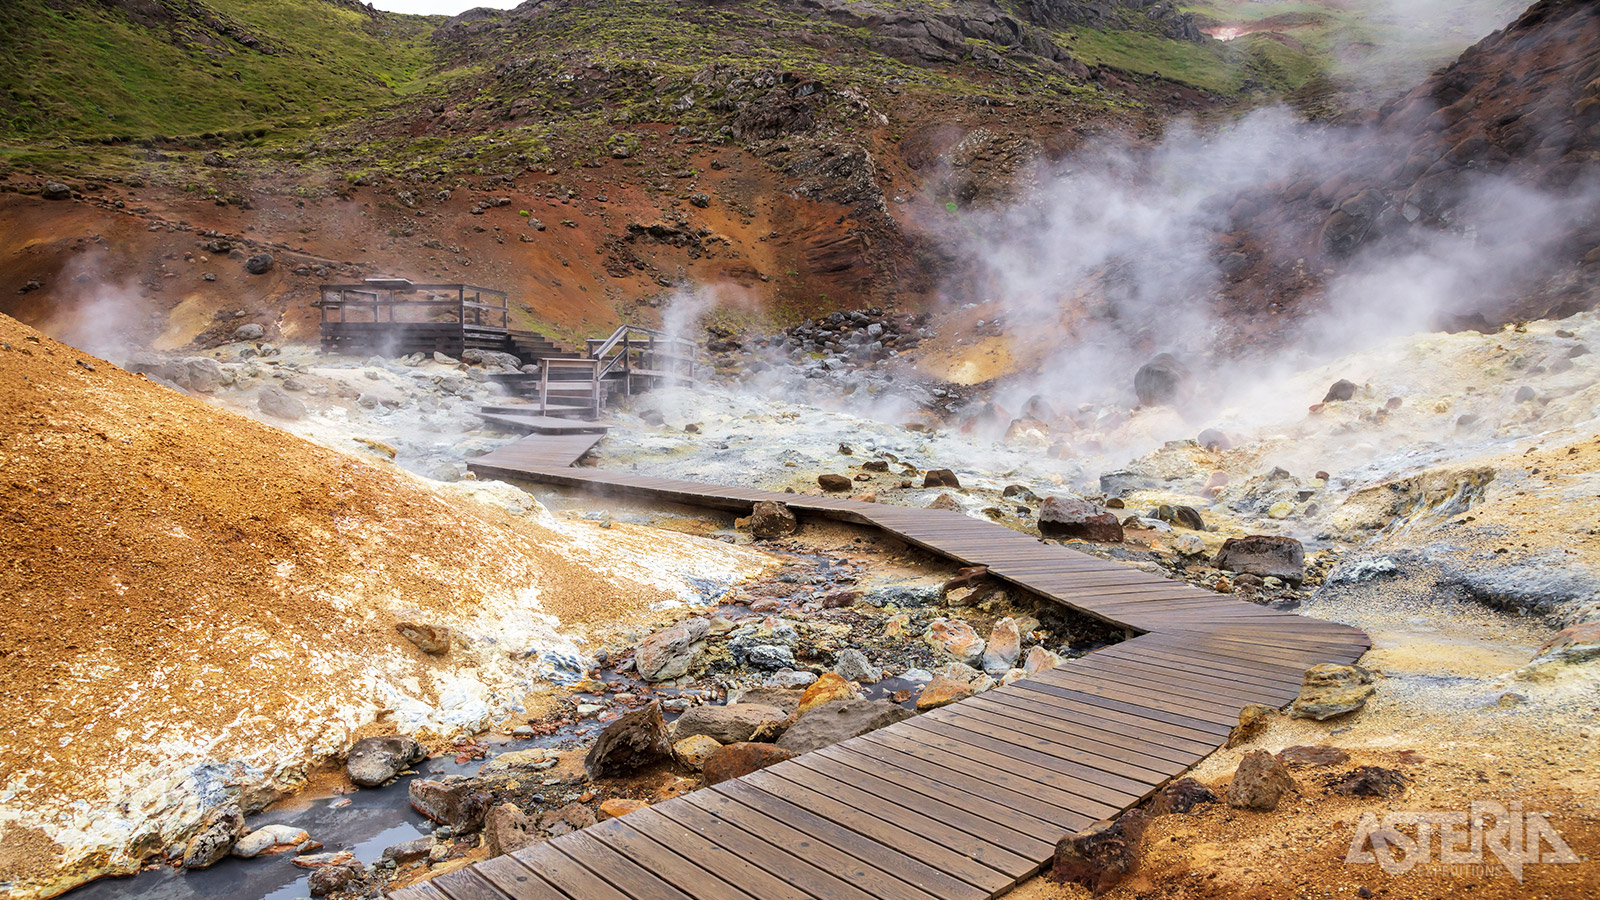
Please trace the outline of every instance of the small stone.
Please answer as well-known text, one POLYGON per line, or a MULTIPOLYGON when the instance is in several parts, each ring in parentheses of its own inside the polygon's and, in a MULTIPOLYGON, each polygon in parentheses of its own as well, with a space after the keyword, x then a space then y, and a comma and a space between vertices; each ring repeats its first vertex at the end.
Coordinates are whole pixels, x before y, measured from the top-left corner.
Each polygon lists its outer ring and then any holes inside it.
POLYGON ((1014 666, 1020 656, 1020 636, 1015 620, 1009 616, 1001 619, 995 624, 982 656, 982 669, 992 676, 1001 677, 1014 666))
POLYGON ((1266 730, 1270 719, 1278 715, 1278 709, 1260 704, 1249 704, 1241 709, 1238 724, 1231 730, 1225 746, 1231 748, 1249 742, 1266 730))
POLYGON ((1329 388, 1322 401, 1324 403, 1352 400, 1357 389, 1357 385, 1345 379, 1340 379, 1329 388))
POLYGON ((1349 754, 1340 748, 1323 745, 1312 746, 1298 745, 1281 750, 1275 757, 1286 766, 1294 768, 1307 767, 1321 767, 1341 765, 1349 760, 1349 754))
POLYGON ((491 799, 489 794, 477 788, 469 780, 450 777, 443 780, 415 779, 407 786, 412 807, 431 820, 451 827, 457 832, 463 833, 475 830, 482 825, 491 799))
POLYGON ((451 630, 447 627, 414 622, 401 622, 396 625, 397 632, 425 653, 432 655, 441 655, 447 653, 451 646, 451 630))
POLYGON ((1304 552, 1301 543, 1291 537, 1252 535, 1241 538, 1231 538, 1225 541, 1213 560, 1214 567, 1228 571, 1241 572, 1263 577, 1274 576, 1292 584, 1300 584, 1305 576, 1304 552))
POLYGON ((1199 805, 1216 802, 1218 798, 1209 788, 1192 778, 1181 778, 1171 783, 1159 793, 1151 805, 1151 811, 1153 815, 1187 814, 1199 805))
POLYGON ((426 752, 414 739, 401 735, 366 737, 354 743, 347 757, 346 764, 347 775, 354 784, 363 787, 375 787, 386 783, 412 764, 426 758, 426 752))
POLYGON ((723 744, 773 740, 782 734, 789 717, 784 711, 772 706, 743 702, 720 706, 698 706, 687 711, 673 723, 672 734, 677 740, 696 735, 705 735, 723 744))
POLYGON ((387 847, 382 854, 382 859, 391 860, 398 864, 404 864, 426 858, 434 842, 431 837, 424 836, 416 839, 387 847))
POLYGON ((834 672, 844 680, 867 684, 877 683, 883 679, 883 672, 881 668, 872 665, 863 651, 853 648, 848 648, 836 654, 834 672))
POLYGON ((673 756, 683 765, 696 771, 701 770, 708 758, 724 745, 713 738, 705 735, 692 735, 673 743, 673 756))
POLYGON ((246 833, 243 813, 237 805, 231 804, 214 809, 207 814, 198 830, 185 845, 182 857, 182 866, 187 869, 206 868, 228 855, 237 840, 246 833))
POLYGON ((290 421, 297 421, 306 417, 307 409, 304 403, 276 388, 266 386, 258 392, 257 403, 258 409, 263 413, 273 417, 290 421))
POLYGON ((818 477, 818 484, 824 491, 839 492, 849 491, 853 485, 852 480, 847 476, 835 474, 825 474, 818 477))
POLYGON ((934 499, 926 508, 957 512, 962 512, 962 507, 960 503, 955 497, 948 493, 943 493, 934 499))
POLYGON ((610 798, 600 802, 596 816, 597 821, 619 818, 633 812, 648 808, 649 804, 640 800, 620 798, 610 798))
POLYGON ((739 778, 766 767, 792 758, 797 754, 770 743, 736 742, 719 748, 705 763, 703 772, 707 785, 713 785, 735 778, 739 778))
POLYGON ((605 728, 585 758, 585 769, 590 778, 598 778, 613 774, 624 774, 642 766, 671 756, 671 747, 659 702, 652 702, 648 706, 625 714, 605 728))
POLYGON ((511 803, 501 803, 488 810, 484 820, 484 843, 491 858, 514 852, 538 842, 539 838, 534 821, 521 808, 511 803))
POLYGON ((1097 895, 1109 890, 1123 880, 1137 864, 1139 855, 1138 846, 1147 823, 1146 814, 1136 810, 1121 816, 1112 823, 1096 825, 1061 839, 1052 860, 1050 881, 1080 885, 1097 895))
POLYGON ((1283 795, 1296 789, 1296 784, 1284 766, 1270 753, 1264 750, 1252 750, 1243 757, 1227 790, 1228 804, 1236 808, 1270 811, 1276 809, 1283 795))
POLYGON ((1051 497, 1044 500, 1038 515, 1038 526, 1043 536, 1100 542, 1115 543, 1123 540, 1123 528, 1116 515, 1080 498, 1070 497, 1051 497))
POLYGON ((961 485, 955 473, 949 469, 934 469, 927 472, 924 477, 923 488, 947 488, 960 489, 961 485))
POLYGON ((269 253, 260 253, 247 258, 245 262, 245 268, 248 273, 254 275, 263 275, 274 266, 274 257, 269 253))
POLYGON ((1310 718, 1320 721, 1360 710, 1376 690, 1369 673, 1360 667, 1329 664, 1320 664, 1306 670, 1300 694, 1291 706, 1291 716, 1298 718, 1310 718))
POLYGON ((919 695, 916 704, 917 711, 921 712, 942 707, 968 698, 975 695, 977 691, 974 685, 968 682, 960 681, 936 674, 919 695))
POLYGON ((1064 660, 1059 654, 1037 645, 1030 648, 1024 659, 1023 668, 1027 676, 1032 676, 1060 665, 1064 660))
POLYGON ((1371 797, 1387 797, 1403 792, 1407 779, 1399 771, 1378 766, 1362 765, 1343 775, 1331 779, 1328 786, 1330 793, 1348 796, 1371 797))
POLYGON ((317 869, 308 877, 307 890, 313 896, 322 896, 349 889, 351 885, 364 880, 368 873, 367 866, 353 860, 317 869))
POLYGON ((1213 451, 1225 451, 1232 448, 1232 442, 1226 434, 1218 429, 1210 428, 1201 431, 1197 438, 1197 443, 1205 449, 1213 451))
POLYGON ((798 521, 793 512, 784 504, 773 501, 760 501, 755 504, 750 520, 751 533, 756 538, 769 539, 792 534, 798 530, 798 521))

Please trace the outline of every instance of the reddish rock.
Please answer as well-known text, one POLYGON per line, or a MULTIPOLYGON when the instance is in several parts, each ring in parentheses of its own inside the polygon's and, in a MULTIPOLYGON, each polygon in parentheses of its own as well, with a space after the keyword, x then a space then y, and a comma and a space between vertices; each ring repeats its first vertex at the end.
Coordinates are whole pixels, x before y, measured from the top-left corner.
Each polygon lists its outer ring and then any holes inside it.
POLYGON ((1138 846, 1149 819, 1141 812, 1136 810, 1125 814, 1108 825, 1098 825, 1064 838, 1058 843, 1049 878, 1055 882, 1078 884, 1098 895, 1112 888, 1136 867, 1138 859, 1138 846))
POLYGON ((1158 794, 1150 806, 1152 815, 1187 814, 1197 806, 1218 801, 1216 794, 1203 784, 1191 778, 1182 778, 1171 783, 1158 794))
POLYGON ((618 798, 610 798, 600 803, 597 820, 602 821, 609 819, 618 818, 642 809, 648 808, 649 804, 641 800, 618 798))
POLYGON ((1303 580, 1305 572, 1303 548, 1299 541, 1289 537, 1252 535, 1241 538, 1231 538, 1225 541, 1213 560, 1213 565, 1219 569, 1256 575, 1260 577, 1277 577, 1292 584, 1298 584, 1303 580))
POLYGON ((708 786, 749 774, 777 763, 793 758, 795 754, 772 744, 751 742, 740 742, 726 745, 717 750, 704 764, 703 773, 708 786))
POLYGON ((1243 757, 1227 790, 1228 805, 1238 808, 1268 811, 1276 809, 1283 795, 1296 790, 1296 783, 1282 764, 1266 750, 1253 750, 1243 757))
POLYGON ((825 474, 818 477, 818 484, 823 490, 833 492, 842 492, 851 490, 853 483, 849 477, 836 474, 825 474))
POLYGON ((489 794, 475 787, 472 782, 465 780, 436 780, 418 779, 409 783, 410 804, 420 813, 432 820, 450 826, 460 832, 471 832, 482 825, 491 799, 489 794))
POLYGON ((671 756, 671 747, 659 702, 652 702, 646 707, 627 713, 605 728, 585 758, 585 769, 591 779, 628 772, 639 767, 671 756))
POLYGON ((1112 543, 1123 541, 1123 528, 1116 516, 1096 505, 1076 497, 1049 497, 1043 503, 1039 511, 1038 524, 1041 534, 1047 537, 1055 537, 1112 543))
POLYGON ((962 487, 955 473, 949 469, 935 469, 929 471, 925 474, 923 488, 929 488, 944 487, 958 489, 962 487))
POLYGON ((1349 760, 1349 755, 1342 749, 1330 746, 1301 746, 1288 747, 1277 754, 1278 761, 1289 767, 1323 767, 1343 764, 1349 760))

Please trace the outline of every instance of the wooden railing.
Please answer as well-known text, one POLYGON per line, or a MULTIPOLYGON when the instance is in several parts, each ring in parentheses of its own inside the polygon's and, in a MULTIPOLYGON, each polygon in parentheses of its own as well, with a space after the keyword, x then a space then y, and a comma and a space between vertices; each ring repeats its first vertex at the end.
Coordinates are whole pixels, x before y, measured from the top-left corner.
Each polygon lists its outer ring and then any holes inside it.
POLYGON ((673 336, 665 332, 637 325, 623 325, 605 339, 589 339, 586 343, 586 356, 600 364, 596 373, 597 380, 611 374, 622 374, 626 393, 631 393, 631 376, 639 374, 681 378, 691 381, 695 379, 699 345, 695 342, 673 336))

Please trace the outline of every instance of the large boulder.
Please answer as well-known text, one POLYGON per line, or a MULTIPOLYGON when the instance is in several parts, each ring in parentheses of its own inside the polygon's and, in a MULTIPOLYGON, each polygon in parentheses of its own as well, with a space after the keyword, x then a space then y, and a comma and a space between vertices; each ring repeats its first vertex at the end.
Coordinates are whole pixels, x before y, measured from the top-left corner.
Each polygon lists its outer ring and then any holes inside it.
POLYGON ((703 773, 708 786, 744 776, 771 765, 793 758, 795 753, 770 743, 741 742, 720 747, 704 764, 703 773))
POLYGON ((1187 398, 1192 390, 1192 376, 1189 370, 1171 354, 1163 352, 1136 371, 1134 382, 1135 392, 1142 406, 1177 405, 1187 398))
POLYGON ((460 833, 471 832, 481 827, 492 799, 491 795, 479 788, 470 780, 457 776, 449 776, 441 780, 415 779, 408 785, 411 807, 431 820, 451 827, 460 833))
POLYGON ((246 832, 243 811, 236 805, 230 804, 211 810, 203 820, 199 829, 186 843, 182 859, 182 866, 187 869, 206 868, 227 856, 235 844, 246 832))
POLYGON ((770 741, 782 734, 788 718, 783 711, 775 707, 752 703, 738 703, 730 705, 694 707, 685 712, 672 724, 672 736, 679 741, 695 735, 704 735, 724 744, 757 741, 770 741))
POLYGON ((1115 515, 1088 501, 1074 497, 1049 497, 1042 503, 1038 516, 1038 526, 1043 536, 1112 543, 1123 541, 1123 525, 1115 515))
POLYGON ((347 774, 352 782, 361 787, 376 787, 399 775, 404 769, 426 757, 426 752, 414 739, 401 735, 390 735, 364 738, 356 742, 349 752, 346 763, 347 774))
POLYGON ((798 521, 795 515, 785 504, 774 501, 760 501, 755 504, 750 519, 751 534, 758 539, 769 539, 792 534, 798 529, 798 521))
POLYGON ((605 728, 585 758, 585 770, 592 779, 627 772, 639 767, 671 756, 671 747, 659 702, 653 702, 644 708, 628 712, 605 728))
POLYGON ((909 718, 915 714, 885 699, 873 700, 862 699, 826 703, 811 710, 792 725, 777 742, 778 746, 797 755, 831 745, 909 718))
POLYGON ((1292 584, 1299 584, 1305 577, 1304 551, 1300 542, 1290 537, 1252 535, 1241 538, 1231 538, 1225 541, 1213 560, 1213 565, 1219 569, 1256 575, 1260 577, 1276 577, 1292 584))
POLYGON ((635 652, 635 666, 640 676, 647 681, 655 682, 671 680, 684 676, 699 658, 703 648, 702 642, 709 634, 709 622, 703 618, 691 618, 650 635, 639 644, 635 652))
POLYGON ((1276 809, 1283 795, 1296 789, 1296 783, 1285 766, 1266 750, 1252 750, 1243 757, 1227 790, 1227 803, 1236 808, 1270 811, 1276 809))
POLYGON ((253 341, 260 340, 265 337, 266 331, 265 327, 258 323, 247 323, 236 328, 233 333, 233 340, 238 341, 253 341))
POLYGON ((1359 667, 1333 664, 1320 664, 1305 670, 1301 692, 1291 707, 1291 717, 1308 718, 1320 721, 1359 710, 1376 690, 1369 672, 1359 667))
POLYGON ((201 393, 214 393, 222 387, 227 379, 224 369, 217 360, 206 357, 197 357, 184 360, 183 365, 186 371, 189 389, 201 393))

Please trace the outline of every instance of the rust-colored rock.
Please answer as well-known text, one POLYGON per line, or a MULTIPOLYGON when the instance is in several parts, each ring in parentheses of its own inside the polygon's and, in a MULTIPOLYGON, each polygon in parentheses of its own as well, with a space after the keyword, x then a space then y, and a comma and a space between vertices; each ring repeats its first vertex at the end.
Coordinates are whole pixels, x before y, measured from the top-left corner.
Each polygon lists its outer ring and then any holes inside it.
POLYGON ((619 818, 633 812, 643 809, 648 808, 649 804, 640 800, 620 798, 610 798, 600 803, 596 819, 603 822, 608 819, 619 818))
POLYGON ((703 772, 707 785, 712 785, 743 776, 794 757, 794 753, 772 744, 752 742, 742 742, 725 745, 713 754, 704 765, 703 772))
POLYGON ((828 702, 856 699, 858 695, 852 684, 836 673, 828 672, 823 674, 802 693, 797 712, 800 716, 815 707, 828 702))

